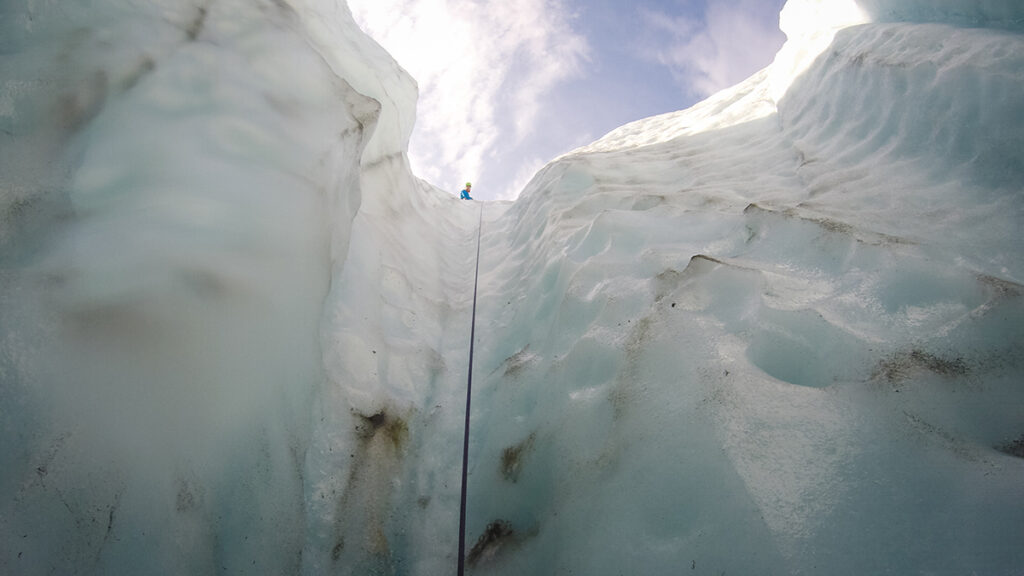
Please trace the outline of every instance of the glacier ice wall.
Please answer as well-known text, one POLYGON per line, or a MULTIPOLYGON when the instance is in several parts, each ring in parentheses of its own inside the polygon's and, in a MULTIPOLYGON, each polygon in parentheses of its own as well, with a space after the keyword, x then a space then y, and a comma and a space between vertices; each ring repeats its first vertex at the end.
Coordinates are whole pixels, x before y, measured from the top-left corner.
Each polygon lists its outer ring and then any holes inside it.
POLYGON ((413 123, 415 84, 386 53, 359 32, 343 4, 328 0, 23 2, 0 8, 0 572, 24 574, 172 573, 441 574, 453 571, 457 544, 460 443, 476 226, 483 224, 469 500, 470 570, 487 574, 576 573, 1002 574, 1020 572, 1024 460, 1024 261, 1017 236, 1022 224, 1022 9, 1016 1, 790 0, 781 15, 789 41, 768 69, 688 110, 631 123, 545 167, 514 204, 461 202, 410 175, 404 152, 413 123))
POLYGON ((548 165, 485 238, 481 308, 488 316, 478 347, 481 384, 475 401, 470 510, 481 571, 491 574, 554 573, 660 573, 903 574, 1014 573, 1024 567, 1020 545, 1024 421, 1021 227, 1024 154, 1020 131, 1024 43, 1008 23, 1022 17, 1018 3, 849 3, 847 12, 830 12, 837 3, 788 2, 782 16, 790 41, 770 68, 690 109, 633 123, 548 165), (836 17, 815 28, 816 14, 836 17), (963 12, 985 14, 966 23, 963 12))
POLYGON ((374 242, 367 214, 406 215, 389 220, 391 226, 426 209, 407 205, 411 189, 422 204, 440 193, 410 177, 403 155, 413 121, 416 86, 387 54, 358 30, 343 4, 332 2, 213 1, 136 3, 112 0, 83 3, 6 2, 0 10, 0 281, 2 434, 0 446, 0 572, 24 574, 179 573, 319 573, 318 538, 337 510, 322 510, 313 498, 327 448, 314 443, 314 416, 335 409, 323 393, 344 376, 322 343, 337 344, 337 335, 323 335, 342 303, 359 301, 343 274, 355 228, 358 243, 374 242))

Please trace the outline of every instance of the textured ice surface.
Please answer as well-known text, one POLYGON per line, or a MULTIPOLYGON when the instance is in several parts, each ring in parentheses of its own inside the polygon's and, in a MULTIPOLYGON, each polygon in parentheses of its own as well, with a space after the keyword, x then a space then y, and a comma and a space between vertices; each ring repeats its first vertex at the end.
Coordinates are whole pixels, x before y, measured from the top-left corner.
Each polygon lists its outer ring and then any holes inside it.
MULTIPOLYGON (((1024 524, 1024 256, 1018 236, 1022 223, 1024 10, 1017 1, 789 1, 781 19, 790 40, 770 68, 690 109, 633 123, 546 166, 515 203, 484 204, 470 462, 468 546, 472 571, 490 574, 1018 574, 1024 567, 1019 528, 1024 524)), ((16 574, 450 574, 456 564, 461 433, 478 203, 461 202, 410 175, 404 151, 413 122, 415 85, 386 54, 357 30, 343 5, 330 1, 94 2, 6 2, 0 12, 0 572, 16 574)))
MULTIPOLYGON (((790 2, 783 13, 789 33, 808 42, 784 47, 772 68, 688 110, 632 123, 548 166, 485 237, 482 310, 488 311, 478 349, 481 384, 476 401, 470 511, 475 535, 500 518, 507 536, 492 546, 486 573, 671 573, 694 568, 705 573, 903 574, 1012 573, 1024 567, 1017 536, 1024 514, 1018 446, 1024 414, 1022 382, 1021 190, 1024 146, 1015 123, 1021 119, 1022 39, 1017 33, 936 23, 936 11, 926 11, 927 24, 876 23, 857 10, 835 28, 801 29, 824 4, 790 2), (829 35, 820 55, 811 45, 829 35)), ((908 3, 892 7, 912 21, 908 3)), ((1021 17, 1014 4, 996 7, 1021 17)))
MULTIPOLYGON (((113 1, 81 3, 6 2, 2 10, 2 194, 0 204, 3 432, 0 573, 295 573, 324 556, 314 549, 322 522, 312 500, 321 458, 312 448, 314 408, 324 413, 325 392, 340 376, 320 328, 329 326, 338 300, 357 301, 336 282, 348 257, 351 232, 380 201, 362 201, 363 194, 398 202, 414 195, 384 194, 385 187, 414 186, 401 156, 411 127, 415 85, 382 50, 359 32, 344 8, 333 3, 227 1, 142 3, 113 1)), ((391 210, 416 216, 420 211, 400 205, 391 210)))

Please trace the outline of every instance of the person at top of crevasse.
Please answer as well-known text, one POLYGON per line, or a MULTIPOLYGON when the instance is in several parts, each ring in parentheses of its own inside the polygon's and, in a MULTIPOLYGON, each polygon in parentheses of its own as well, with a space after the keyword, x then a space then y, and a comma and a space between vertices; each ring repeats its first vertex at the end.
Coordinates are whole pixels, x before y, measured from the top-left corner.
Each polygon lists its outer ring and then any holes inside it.
POLYGON ((470 182, 466 182, 465 189, 463 189, 460 194, 460 199, 467 200, 465 199, 472 200, 470 193, 472 186, 470 182))

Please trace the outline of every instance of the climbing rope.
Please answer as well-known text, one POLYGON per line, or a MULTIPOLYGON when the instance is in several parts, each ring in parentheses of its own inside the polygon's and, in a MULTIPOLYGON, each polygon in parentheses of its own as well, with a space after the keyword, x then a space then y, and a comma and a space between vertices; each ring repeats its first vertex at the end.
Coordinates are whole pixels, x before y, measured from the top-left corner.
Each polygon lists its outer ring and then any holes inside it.
POLYGON ((478 226, 478 231, 476 261, 474 284, 468 371, 466 401, 464 439, 462 461, 462 470, 458 564, 458 576, 463 576, 465 569, 465 543, 468 459, 471 394, 475 332, 475 322, 477 298, 477 288, 478 284, 483 205, 481 205, 478 226))

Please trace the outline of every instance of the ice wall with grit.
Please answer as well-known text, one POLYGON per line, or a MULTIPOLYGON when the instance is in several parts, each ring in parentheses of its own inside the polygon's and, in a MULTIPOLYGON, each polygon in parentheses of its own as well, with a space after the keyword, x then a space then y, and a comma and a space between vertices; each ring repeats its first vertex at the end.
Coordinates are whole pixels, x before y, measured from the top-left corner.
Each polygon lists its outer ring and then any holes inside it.
POLYGON ((501 220, 485 231, 478 367, 470 503, 475 563, 481 573, 704 574, 1013 574, 1024 568, 1018 530, 1024 520, 1024 363, 1024 253, 1019 235, 1024 215, 1024 137, 1017 128, 1024 115, 1024 39, 1019 32, 1024 10, 1017 3, 793 2, 785 6, 780 23, 790 39, 768 69, 690 109, 629 124, 545 167, 501 220))
MULTIPOLYGON (((410 176, 403 153, 413 122, 416 85, 383 50, 358 31, 343 3, 234 1, 141 3, 112 0, 91 2, 6 2, 0 10, 0 373, 0 494, 0 572, 14 574, 108 574, 319 573, 319 539, 347 508, 314 502, 323 459, 315 453, 313 420, 337 409, 323 400, 345 375, 333 363, 336 334, 325 334, 342 303, 360 302, 343 276, 351 244, 373 243, 366 214, 385 211, 392 226, 424 211, 419 204, 444 197, 410 176)), ((372 417, 376 398, 365 388, 358 406, 372 417)))

